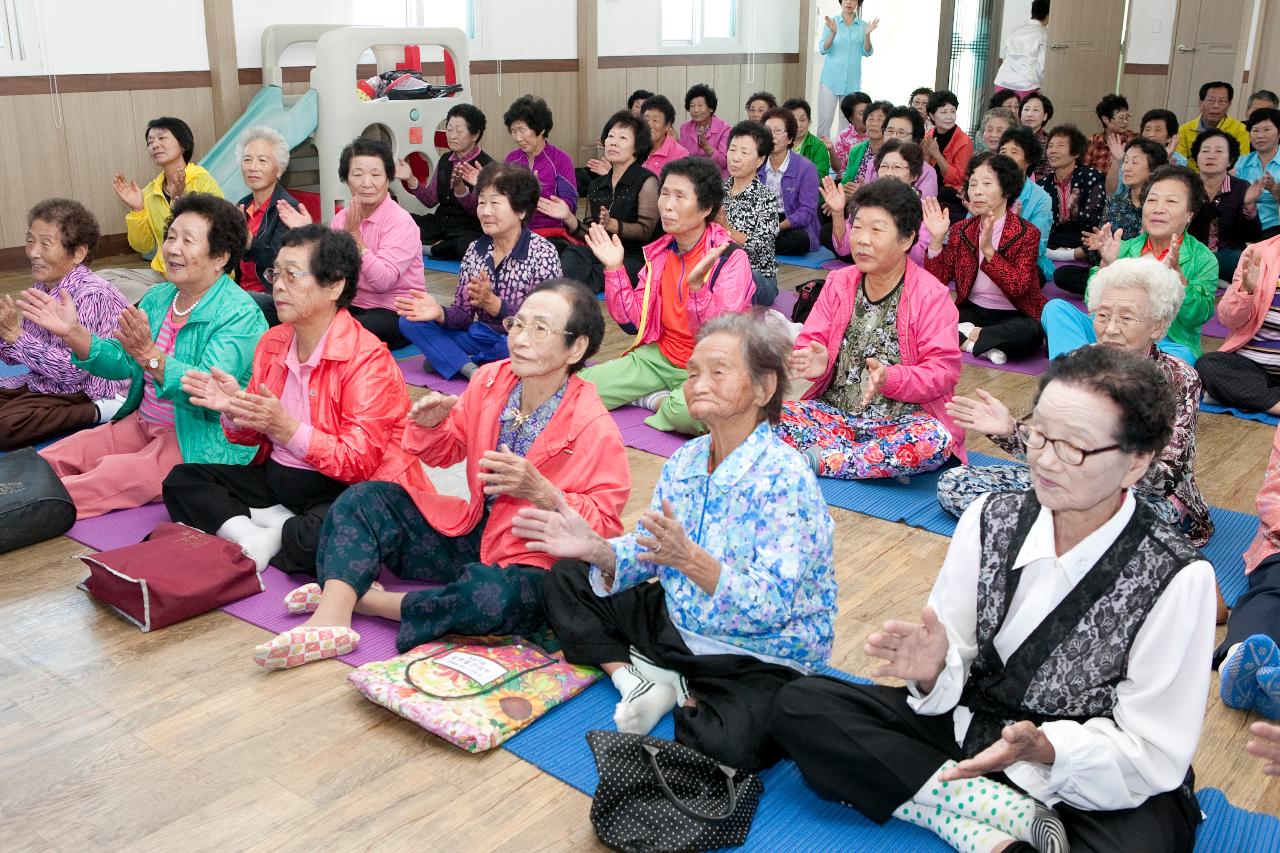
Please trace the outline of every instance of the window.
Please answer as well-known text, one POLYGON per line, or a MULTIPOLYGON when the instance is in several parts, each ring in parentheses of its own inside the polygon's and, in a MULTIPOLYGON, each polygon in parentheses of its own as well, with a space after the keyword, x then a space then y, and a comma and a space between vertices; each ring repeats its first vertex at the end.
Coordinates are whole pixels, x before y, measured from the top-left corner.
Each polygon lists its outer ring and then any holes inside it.
POLYGON ((40 42, 41 23, 39 10, 31 0, 0 0, 0 71, 10 74, 21 73, 42 73, 40 42))
POLYGON ((475 0, 349 0, 351 8, 351 20, 353 24, 398 27, 460 28, 472 40, 476 39, 475 10, 475 0))
POLYGON ((715 41, 734 42, 737 38, 738 0, 662 0, 661 11, 661 38, 663 46, 694 46, 715 41))

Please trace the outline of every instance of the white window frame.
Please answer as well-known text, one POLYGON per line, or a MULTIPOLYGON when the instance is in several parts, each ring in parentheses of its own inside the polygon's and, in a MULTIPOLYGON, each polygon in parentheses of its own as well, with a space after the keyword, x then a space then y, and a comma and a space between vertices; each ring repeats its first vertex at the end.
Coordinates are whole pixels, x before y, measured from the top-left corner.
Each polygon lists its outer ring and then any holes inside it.
POLYGON ((663 4, 659 3, 658 35, 661 46, 665 52, 686 52, 693 49, 718 48, 725 52, 741 47, 742 39, 743 0, 730 0, 732 8, 734 36, 726 38, 707 38, 703 36, 705 0, 695 0, 692 41, 670 41, 662 39, 662 17, 665 12, 663 4))
POLYGON ((40 12, 34 0, 0 0, 0 14, 4 14, 6 30, 13 38, 13 43, 21 54, 20 58, 0 58, 0 74, 17 76, 24 75, 45 74, 46 70, 42 56, 40 32, 41 28, 40 12))

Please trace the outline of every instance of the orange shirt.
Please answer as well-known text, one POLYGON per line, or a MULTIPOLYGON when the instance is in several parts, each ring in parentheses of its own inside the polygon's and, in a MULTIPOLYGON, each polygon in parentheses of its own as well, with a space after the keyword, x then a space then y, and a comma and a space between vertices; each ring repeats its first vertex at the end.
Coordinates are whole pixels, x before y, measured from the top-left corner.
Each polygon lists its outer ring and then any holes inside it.
POLYGON ((677 367, 684 369, 693 350, 695 342, 688 320, 686 305, 690 295, 685 278, 706 252, 706 236, 704 231, 703 238, 688 252, 683 255, 674 252, 664 265, 660 284, 659 303, 663 333, 657 342, 661 354, 677 367))

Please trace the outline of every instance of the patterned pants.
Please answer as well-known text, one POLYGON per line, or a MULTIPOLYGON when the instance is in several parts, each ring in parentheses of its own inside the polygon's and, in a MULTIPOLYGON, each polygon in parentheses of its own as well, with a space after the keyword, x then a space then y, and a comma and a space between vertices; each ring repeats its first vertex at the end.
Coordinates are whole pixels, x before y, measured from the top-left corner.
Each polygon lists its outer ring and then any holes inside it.
POLYGON ((819 475, 840 479, 868 479, 906 476, 937 470, 949 456, 953 438, 941 421, 926 415, 911 415, 895 420, 862 418, 816 400, 784 402, 781 420, 776 429, 780 437, 791 446, 810 457, 819 475))
MULTIPOLYGON (((1028 467, 1024 463, 1015 465, 961 466, 948 470, 940 476, 937 489, 938 502, 946 510, 954 515, 959 516, 976 500, 984 494, 1025 491, 1033 488, 1028 467)), ((1163 520, 1175 526, 1181 526, 1181 513, 1169 500, 1151 495, 1135 489, 1134 494, 1135 499, 1147 505, 1163 520)))
POLYGON ((451 632, 467 635, 530 635, 545 626, 542 586, 546 570, 525 565, 495 566, 479 562, 480 543, 488 516, 483 517, 474 530, 460 537, 448 537, 437 532, 420 513, 409 494, 400 485, 384 482, 366 482, 349 487, 333 505, 325 519, 320 538, 317 574, 322 584, 331 579, 349 584, 363 597, 384 566, 401 579, 433 582, 443 586, 407 593, 402 602, 397 648, 402 652, 451 632))

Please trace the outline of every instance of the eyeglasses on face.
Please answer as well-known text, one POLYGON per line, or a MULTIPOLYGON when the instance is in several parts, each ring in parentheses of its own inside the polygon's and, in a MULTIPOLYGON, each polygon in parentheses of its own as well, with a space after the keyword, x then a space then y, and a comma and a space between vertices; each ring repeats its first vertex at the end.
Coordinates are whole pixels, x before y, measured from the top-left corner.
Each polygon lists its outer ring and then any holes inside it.
POLYGON ((573 336, 569 332, 562 330, 554 330, 541 321, 528 323, 515 316, 508 316, 501 321, 503 327, 512 338, 527 332, 533 341, 543 341, 553 334, 565 336, 573 336))
POLYGON ((1017 433, 1027 448, 1037 450, 1041 449, 1047 444, 1051 444, 1055 455, 1064 463, 1071 466, 1079 466, 1090 456, 1121 449, 1121 445, 1115 444, 1109 446, 1086 450, 1063 439, 1050 439, 1026 420, 1016 421, 1017 433))
POLYGON ((263 270, 263 278, 269 283, 274 285, 279 284, 284 284, 287 286, 291 286, 312 275, 308 272, 294 269, 277 269, 273 267, 263 270))

